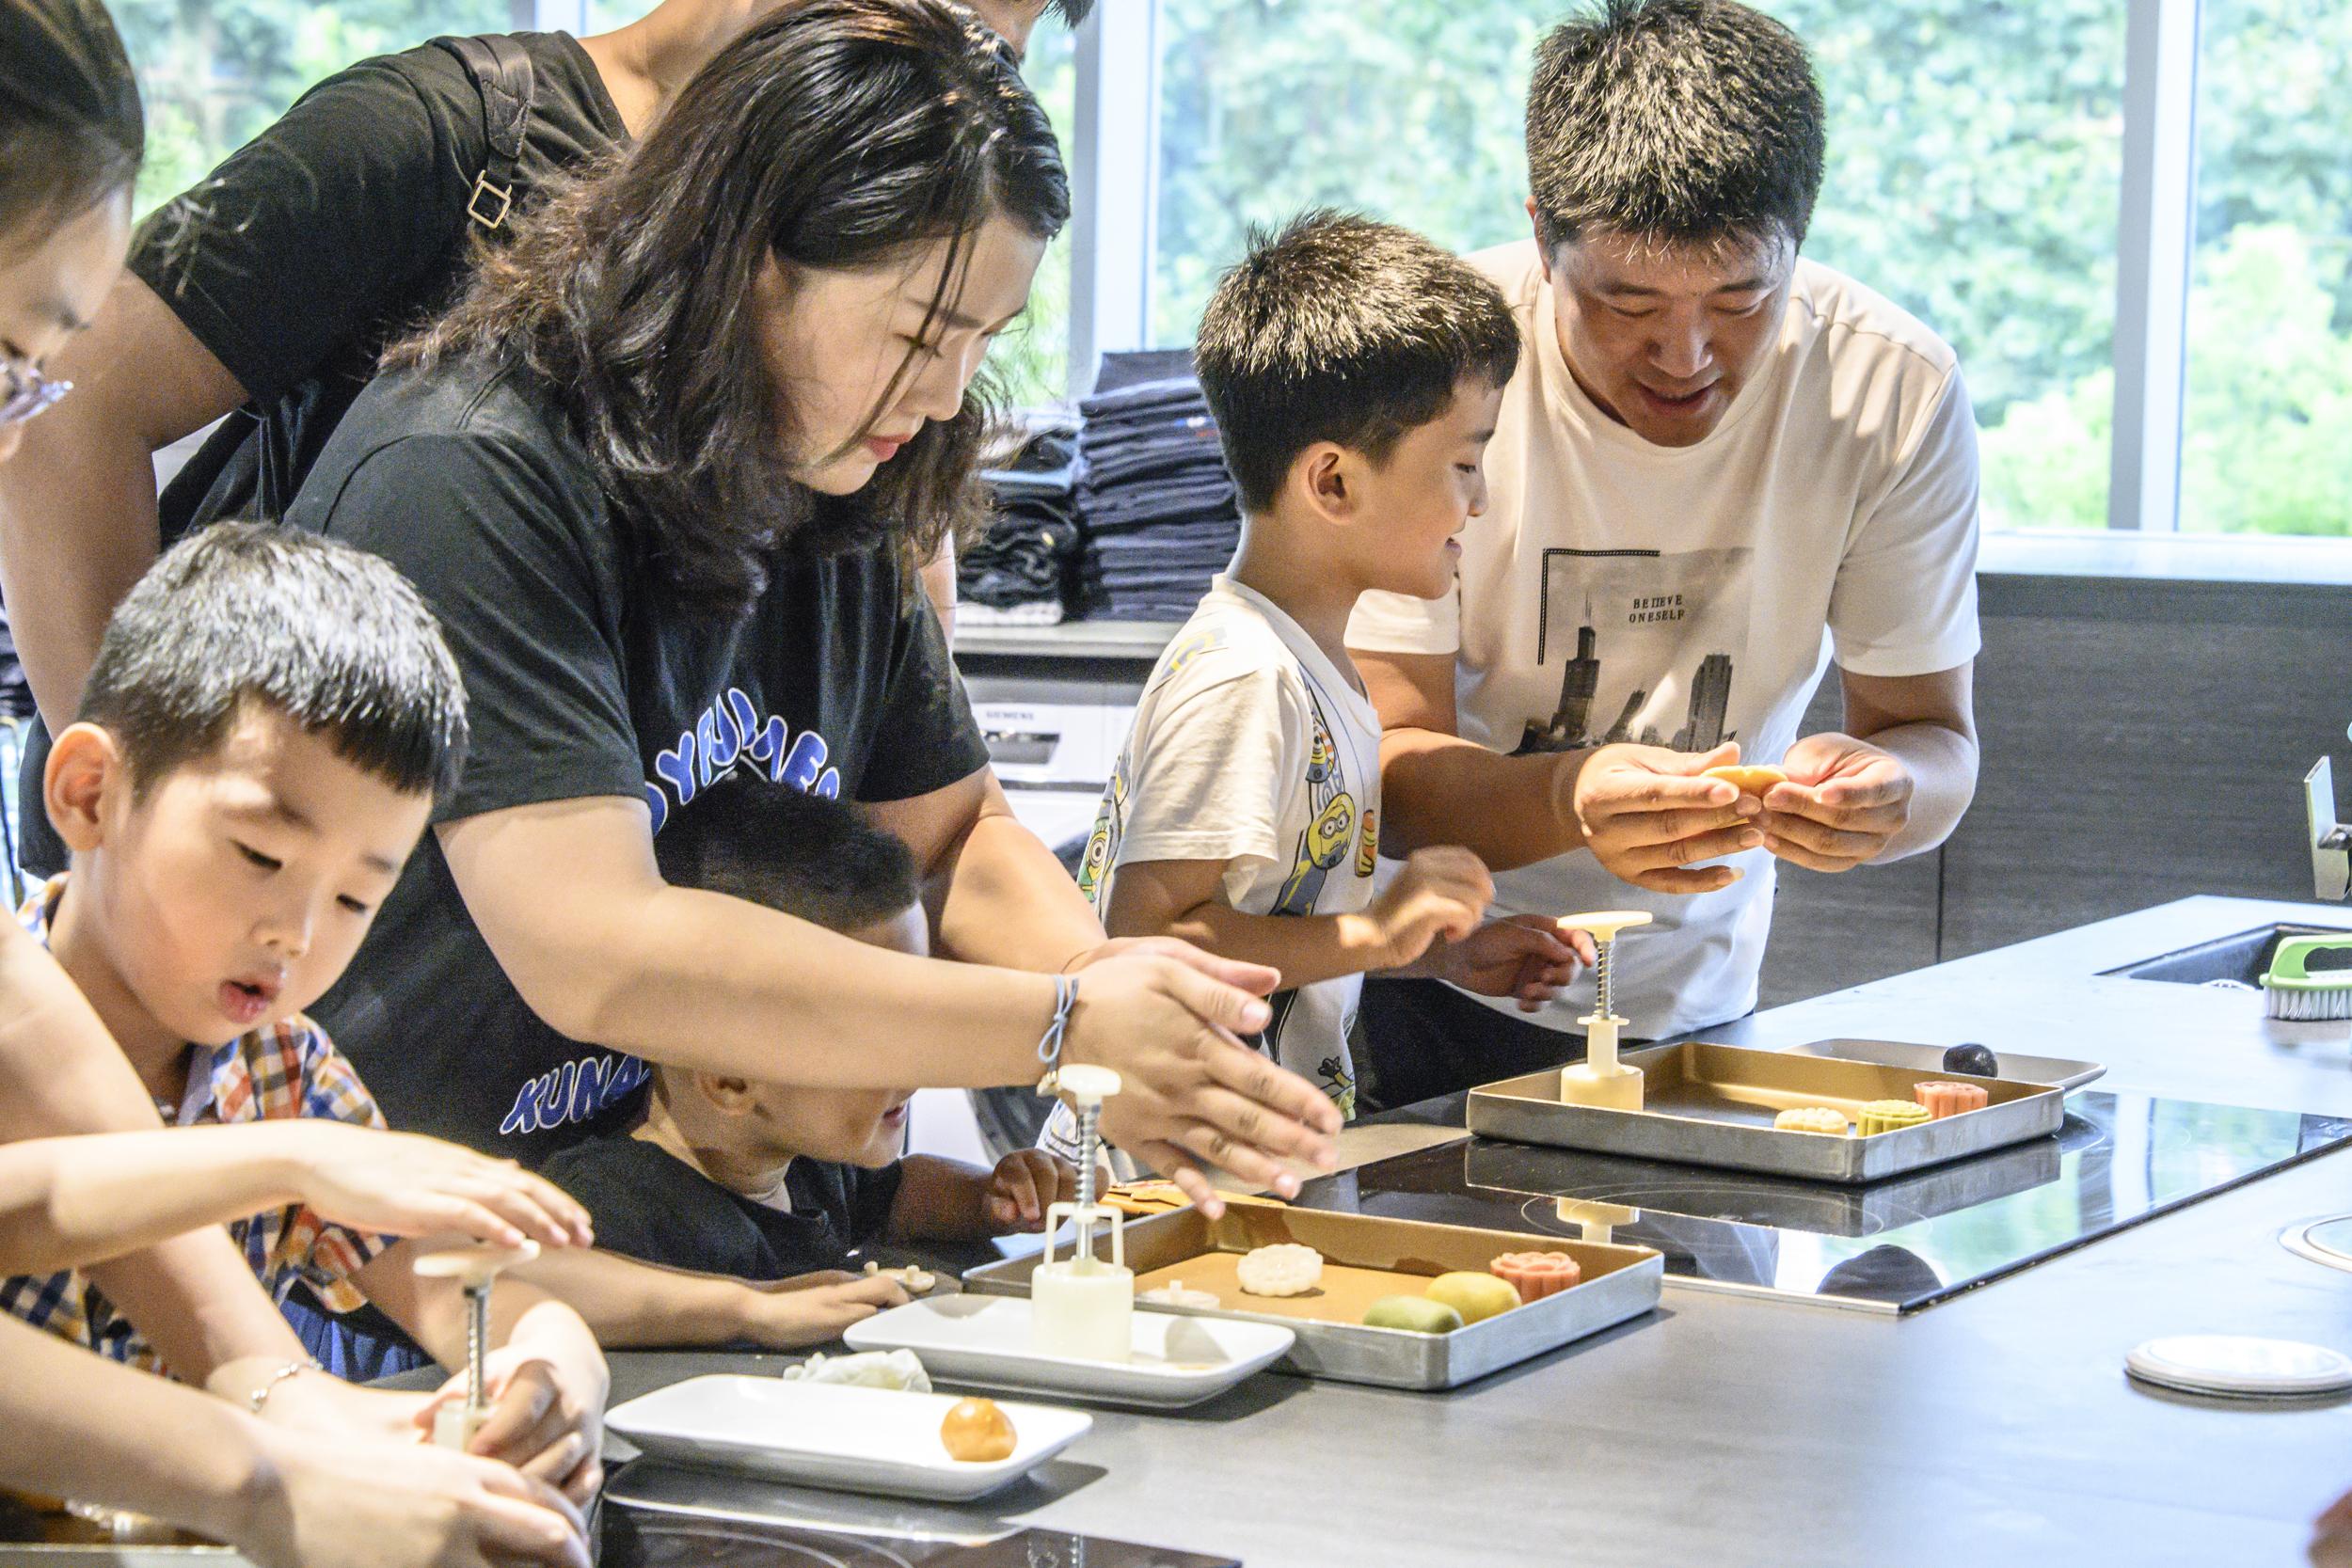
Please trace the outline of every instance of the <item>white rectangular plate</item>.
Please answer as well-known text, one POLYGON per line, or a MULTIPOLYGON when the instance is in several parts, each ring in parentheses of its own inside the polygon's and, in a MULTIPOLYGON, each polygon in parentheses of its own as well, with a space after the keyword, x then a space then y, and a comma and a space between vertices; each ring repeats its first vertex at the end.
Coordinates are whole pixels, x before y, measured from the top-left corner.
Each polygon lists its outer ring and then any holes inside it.
MULTIPOLYGON (((1946 1047, 1866 1039, 1836 1039, 1818 1041, 1788 1048, 1789 1053, 1864 1062, 1909 1070, 1941 1071, 1946 1047)), ((2070 1093, 2106 1074, 2105 1064, 1997 1051, 1998 1079, 2057 1086, 2070 1093)))
POLYGON ((939 1439, 940 1425, 957 1397, 721 1373, 689 1379, 627 1402, 607 1414, 606 1425, 646 1452, 676 1463, 746 1473, 808 1485, 903 1497, 961 1500, 977 1497, 1005 1486, 1057 1454, 1090 1429, 1093 1418, 1079 1412, 1009 1402, 1001 1406, 1015 1429, 1017 1446, 1011 1457, 993 1463, 961 1463, 949 1457, 939 1439))
POLYGON ((1150 1311, 1140 1302, 1133 1321, 1133 1358, 1123 1364, 1042 1353, 1031 1344, 1032 1306, 1028 1299, 962 1294, 920 1300, 853 1324, 844 1338, 855 1351, 910 1348, 940 1381, 1152 1408, 1183 1408, 1214 1397, 1277 1361, 1293 1348, 1295 1331, 1266 1323, 1208 1319, 1150 1311))

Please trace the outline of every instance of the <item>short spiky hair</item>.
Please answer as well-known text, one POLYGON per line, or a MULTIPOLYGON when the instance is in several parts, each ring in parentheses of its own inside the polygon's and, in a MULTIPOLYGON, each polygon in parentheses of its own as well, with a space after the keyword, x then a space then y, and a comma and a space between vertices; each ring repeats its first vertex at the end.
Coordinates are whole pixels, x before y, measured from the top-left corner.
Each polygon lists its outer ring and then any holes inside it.
POLYGON ((1733 0, 1606 0, 1601 11, 1560 25, 1539 46, 1528 99, 1526 135, 1531 188, 1540 237, 1548 250, 1596 229, 1680 245, 1761 239, 1777 232, 1801 245, 1820 186, 1825 143, 1823 101, 1804 44, 1784 25, 1733 0))
POLYGON ((468 739, 463 680, 436 621, 408 581, 378 556, 304 533, 258 524, 221 523, 180 542, 150 569, 113 613, 86 688, 78 718, 107 729, 119 748, 137 797, 174 769, 215 752, 249 703, 274 709, 327 741, 342 757, 404 791, 448 796, 457 782, 468 739))
POLYGON ((1277 235, 1253 234, 1248 256, 1225 274, 1204 311, 1196 350, 1197 369, 1245 508, 1260 512, 1272 504, 1297 456, 1317 442, 1330 441, 1383 462, 1402 436, 1442 416, 1466 377, 1502 387, 1516 369, 1520 336, 1507 306, 1494 287, 1464 262, 1411 231, 1352 214, 1319 209, 1298 217, 1277 235))
POLYGON ((918 900, 921 887, 912 853, 900 839, 868 823, 847 802, 816 796, 739 765, 736 770, 698 791, 687 807, 671 815, 655 840, 656 860, 668 884, 719 893, 792 914, 833 930, 849 932, 900 914, 918 900))
POLYGON ((1095 0, 1052 0, 1048 8, 1060 17, 1068 28, 1074 31, 1084 23, 1094 8, 1095 0))

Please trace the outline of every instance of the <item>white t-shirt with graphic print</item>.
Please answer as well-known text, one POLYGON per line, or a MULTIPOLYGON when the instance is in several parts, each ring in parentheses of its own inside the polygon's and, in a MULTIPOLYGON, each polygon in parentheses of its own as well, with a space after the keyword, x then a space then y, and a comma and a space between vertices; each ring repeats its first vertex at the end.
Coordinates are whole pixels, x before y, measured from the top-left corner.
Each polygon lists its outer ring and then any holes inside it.
MULTIPOLYGON (((1379 723, 1365 696, 1287 613, 1261 594, 1220 575, 1160 658, 1139 699, 1131 732, 1103 801, 1080 872, 1081 890, 1105 911, 1120 867, 1139 862, 1225 861, 1224 901, 1237 911, 1257 915, 1327 915, 1362 911, 1372 900, 1377 839, 1379 723)), ((1352 974, 1278 993, 1262 1046, 1279 1064, 1316 1083, 1351 1117, 1357 1090, 1346 1037, 1360 994, 1361 975, 1352 974)), ((1074 1154, 1069 1114, 1057 1107, 1043 1143, 1067 1157, 1074 1154)))
MULTIPOLYGON (((1434 601, 1375 593, 1359 602, 1347 642, 1365 651, 1455 655, 1459 733, 1500 752, 1558 751, 1626 739, 1697 752, 1737 738, 1747 761, 1776 763, 1790 745, 1832 649, 1840 667, 1867 676, 1912 676, 1961 666, 1977 656, 1978 459, 1973 415, 1953 353, 1924 325, 1881 296, 1827 268, 1799 260, 1779 340, 1712 433, 1689 448, 1657 447, 1601 413, 1570 376, 1558 345, 1553 299, 1533 240, 1470 258, 1511 301, 1525 344, 1485 460, 1491 504, 1464 532, 1456 592, 1434 601)), ((1687 898, 1645 893, 1617 879, 1581 851, 1497 876, 1498 911, 1557 915, 1626 906, 1652 911, 1657 924, 1629 933, 1615 952, 1617 1007, 1639 1036, 1655 1037, 1718 1023, 1752 1009, 1771 918, 1775 862, 1762 849, 1735 858, 1745 878, 1721 892, 1687 898)), ((1531 1019, 1569 1031, 1592 1006, 1589 975, 1531 1019)))

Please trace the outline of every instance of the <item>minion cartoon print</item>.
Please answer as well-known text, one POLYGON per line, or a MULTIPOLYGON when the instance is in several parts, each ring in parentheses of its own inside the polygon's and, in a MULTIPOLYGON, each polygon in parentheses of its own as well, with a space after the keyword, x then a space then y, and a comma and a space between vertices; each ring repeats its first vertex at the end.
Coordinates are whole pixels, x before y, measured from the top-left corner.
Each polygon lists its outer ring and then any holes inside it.
MULTIPOLYGON (((1320 1061, 1316 1077, 1318 1085, 1339 1108, 1343 1118, 1352 1121, 1357 1115, 1358 1096, 1357 1083, 1348 1059, 1343 1055, 1329 1055, 1320 1061)), ((1352 1027, 1354 1020, 1352 1014, 1347 1023, 1352 1027)))
POLYGON ((1122 754, 1107 784, 1077 871, 1077 884, 1082 895, 1101 912, 1103 893, 1122 835, 1128 791, 1128 759, 1122 754))
POLYGON ((1295 850, 1292 869, 1268 913, 1301 916, 1313 914, 1330 872, 1347 863, 1356 842, 1359 808, 1351 790, 1324 709, 1322 694, 1310 688, 1311 736, 1306 770, 1310 817, 1295 850))
MULTIPOLYGON (((1371 904, 1377 868, 1379 725, 1360 686, 1279 608, 1222 578, 1168 648, 1140 694, 1127 739, 1106 784, 1074 874, 1081 892, 1101 913, 1116 895, 1122 860, 1219 863, 1218 899, 1240 914, 1313 918, 1359 913, 1371 904)), ((1359 1091, 1346 1037, 1359 1006, 1361 976, 1351 973, 1273 994, 1268 1024, 1250 1043, 1288 1069, 1317 1084, 1346 1117, 1354 1115, 1359 1091)), ((1059 1108, 1045 1133, 1047 1147, 1068 1148, 1075 1125, 1059 1108)))

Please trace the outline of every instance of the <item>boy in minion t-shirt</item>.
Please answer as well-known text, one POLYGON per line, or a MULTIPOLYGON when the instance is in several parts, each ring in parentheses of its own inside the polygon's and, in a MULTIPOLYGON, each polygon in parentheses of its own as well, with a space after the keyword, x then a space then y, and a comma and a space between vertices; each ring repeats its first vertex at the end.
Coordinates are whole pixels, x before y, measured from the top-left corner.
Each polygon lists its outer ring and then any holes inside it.
MULTIPOLYGON (((1352 1117, 1356 1087, 1347 1037, 1365 971, 1438 976, 1473 990, 1538 1006, 1592 957, 1588 939, 1535 918, 1481 925, 1493 887, 1484 864, 1458 847, 1419 849, 1375 895, 1380 726, 1342 639, 1359 594, 1379 589, 1428 596, 1452 591, 1458 531, 1485 508, 1482 457, 1518 351, 1518 330, 1498 292, 1460 261, 1408 230, 1322 211, 1261 242, 1222 280, 1203 315, 1195 359, 1246 514, 1239 550, 1152 671, 1089 844, 1079 879, 1114 937, 1173 935, 1225 956, 1279 968, 1284 979, 1260 1049, 1318 1084, 1352 1117)), ((1075 1121, 1063 1107, 1047 1123, 1044 1146, 1073 1156, 1075 1121)))

